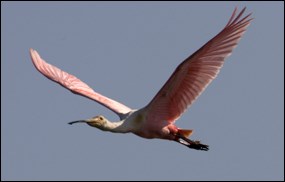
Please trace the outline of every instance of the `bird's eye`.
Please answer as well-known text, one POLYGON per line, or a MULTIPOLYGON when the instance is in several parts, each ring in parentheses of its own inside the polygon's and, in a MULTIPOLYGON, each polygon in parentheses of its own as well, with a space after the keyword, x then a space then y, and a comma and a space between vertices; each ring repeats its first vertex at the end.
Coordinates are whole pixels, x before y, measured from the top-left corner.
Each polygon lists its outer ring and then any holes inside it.
POLYGON ((103 120, 103 117, 101 116, 98 118, 101 120, 103 120))

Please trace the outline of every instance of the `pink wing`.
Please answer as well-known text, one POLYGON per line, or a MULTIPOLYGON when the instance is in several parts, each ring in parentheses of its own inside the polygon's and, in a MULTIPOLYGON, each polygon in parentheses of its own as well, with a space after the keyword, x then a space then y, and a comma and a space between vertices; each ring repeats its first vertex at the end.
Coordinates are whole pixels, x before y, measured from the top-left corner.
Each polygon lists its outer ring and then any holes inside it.
POLYGON ((183 112, 190 106, 211 82, 216 77, 222 66, 226 57, 228 57, 236 46, 243 34, 244 34, 252 19, 249 18, 250 14, 241 19, 241 17, 245 10, 245 7, 235 18, 235 15, 237 10, 236 7, 228 23, 222 31, 179 65, 169 79, 153 99, 146 107, 147 116, 149 123, 154 121, 159 122, 164 121, 173 122, 180 117, 183 112))
POLYGON ((86 84, 74 76, 65 72, 54 66, 49 64, 43 60, 35 50, 31 49, 30 48, 30 52, 33 63, 37 70, 43 74, 45 76, 51 80, 56 82, 73 92, 73 93, 81 95, 94 100, 99 103, 108 108, 116 113, 121 117, 122 117, 126 114, 132 110, 128 107, 118 102, 104 96, 96 92, 86 84))

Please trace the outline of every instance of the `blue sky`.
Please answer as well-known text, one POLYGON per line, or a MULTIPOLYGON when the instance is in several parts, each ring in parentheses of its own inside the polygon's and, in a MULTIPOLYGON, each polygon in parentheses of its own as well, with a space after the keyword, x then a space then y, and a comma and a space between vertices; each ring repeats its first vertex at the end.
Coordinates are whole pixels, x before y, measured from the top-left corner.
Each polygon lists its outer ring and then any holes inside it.
POLYGON ((8 180, 284 180, 284 2, 122 2, 1 2, 1 9, 1 180, 8 180), (208 152, 191 150, 174 142, 155 139, 151 140, 140 138, 132 134, 115 134, 98 130, 85 125, 67 125, 69 121, 88 118, 101 114, 114 121, 119 120, 115 114, 95 102, 73 94, 39 74, 33 66, 29 56, 29 48, 35 48, 46 61, 78 77, 100 93, 117 100, 132 108, 144 107, 153 97, 169 77, 177 65, 220 31, 226 24, 236 6, 240 9, 247 7, 247 13, 253 12, 254 20, 233 53, 227 60, 219 75, 198 99, 176 123, 179 127, 194 129, 193 139, 198 139, 211 146, 208 152))

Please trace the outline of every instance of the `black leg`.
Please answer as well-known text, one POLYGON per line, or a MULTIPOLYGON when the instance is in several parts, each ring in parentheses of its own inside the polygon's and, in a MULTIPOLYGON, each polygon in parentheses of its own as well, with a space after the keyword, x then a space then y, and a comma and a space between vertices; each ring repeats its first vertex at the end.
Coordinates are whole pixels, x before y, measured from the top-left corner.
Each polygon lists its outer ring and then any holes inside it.
POLYGON ((183 136, 178 134, 177 136, 176 134, 177 139, 176 137, 175 141, 188 147, 188 148, 192 148, 193 149, 207 151, 209 150, 209 146, 204 144, 201 144, 200 141, 193 141, 183 136))

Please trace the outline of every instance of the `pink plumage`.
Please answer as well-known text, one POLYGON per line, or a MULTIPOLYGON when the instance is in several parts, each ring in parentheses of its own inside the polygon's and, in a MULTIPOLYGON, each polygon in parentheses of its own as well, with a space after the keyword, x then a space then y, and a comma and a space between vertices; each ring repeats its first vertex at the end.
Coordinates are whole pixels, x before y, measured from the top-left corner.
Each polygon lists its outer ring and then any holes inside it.
POLYGON ((120 133, 124 133, 131 132, 139 136, 146 138, 157 138, 173 140, 193 149, 202 150, 208 150, 208 145, 201 144, 199 141, 193 141, 186 137, 192 135, 192 130, 180 129, 173 124, 181 115, 197 98, 218 74, 224 63, 225 58, 230 55, 251 22, 250 14, 242 18, 245 8, 236 16, 237 9, 236 7, 229 21, 223 30, 180 64, 168 80, 148 105, 138 110, 134 110, 116 101, 97 93, 85 83, 74 76, 65 72, 54 66, 49 64, 43 60, 35 50, 30 49, 31 58, 38 71, 48 78, 58 83, 72 92, 86 97, 92 99, 113 111, 120 117, 120 122, 110 122, 102 116, 97 116, 90 119, 70 122, 70 124, 81 122, 87 123, 91 126, 96 127, 102 130, 120 133))

